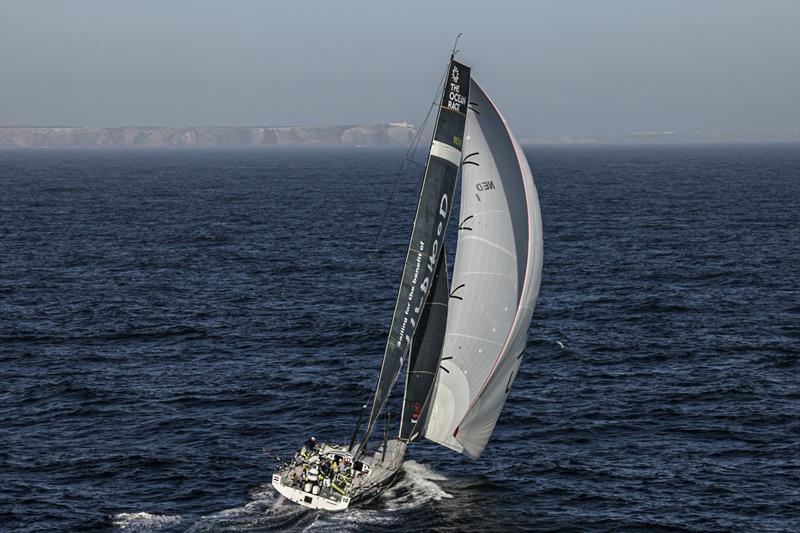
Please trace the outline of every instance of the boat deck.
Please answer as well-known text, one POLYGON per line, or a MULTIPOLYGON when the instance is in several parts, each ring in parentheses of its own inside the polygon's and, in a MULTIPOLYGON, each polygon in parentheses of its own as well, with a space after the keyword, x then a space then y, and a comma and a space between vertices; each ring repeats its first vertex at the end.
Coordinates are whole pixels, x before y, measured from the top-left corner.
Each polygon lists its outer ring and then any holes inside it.
MULTIPOLYGON (((381 447, 374 454, 360 458, 360 462, 364 465, 361 472, 354 472, 352 480, 342 487, 332 480, 319 486, 317 494, 303 490, 307 483, 303 480, 298 480, 292 475, 297 464, 291 464, 276 471, 272 478, 272 484, 278 492, 291 501, 307 507, 332 511, 339 511, 347 509, 351 503, 372 499, 393 482, 399 471, 405 453, 406 443, 395 439, 387 442, 385 456, 381 447)), ((331 455, 342 455, 352 459, 352 455, 344 447, 321 445, 319 454, 324 456, 331 455)), ((341 478, 337 481, 341 483, 341 478)))

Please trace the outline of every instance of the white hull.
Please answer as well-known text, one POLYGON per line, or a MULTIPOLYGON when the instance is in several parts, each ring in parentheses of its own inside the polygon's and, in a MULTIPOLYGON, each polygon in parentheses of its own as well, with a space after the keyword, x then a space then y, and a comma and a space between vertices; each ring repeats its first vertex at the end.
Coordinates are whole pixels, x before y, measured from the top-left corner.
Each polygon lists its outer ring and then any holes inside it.
POLYGON ((348 508, 351 500, 349 496, 341 496, 337 498, 333 496, 314 495, 303 491, 302 488, 298 488, 283 484, 280 473, 274 473, 272 480, 272 484, 279 493, 287 499, 304 506, 314 509, 332 511, 342 511, 348 508))
MULTIPOLYGON (((374 455, 362 457, 360 461, 366 466, 367 473, 354 475, 350 484, 337 490, 332 486, 320 488, 318 494, 304 490, 305 483, 293 480, 291 467, 280 469, 273 474, 272 485, 282 496, 295 503, 314 509, 332 511, 342 511, 348 508, 351 504, 369 500, 379 495, 382 491, 393 483, 398 474, 405 453, 406 443, 399 440, 388 440, 385 457, 381 448, 374 455)), ((343 447, 322 446, 322 453, 331 453, 348 454, 343 447)))

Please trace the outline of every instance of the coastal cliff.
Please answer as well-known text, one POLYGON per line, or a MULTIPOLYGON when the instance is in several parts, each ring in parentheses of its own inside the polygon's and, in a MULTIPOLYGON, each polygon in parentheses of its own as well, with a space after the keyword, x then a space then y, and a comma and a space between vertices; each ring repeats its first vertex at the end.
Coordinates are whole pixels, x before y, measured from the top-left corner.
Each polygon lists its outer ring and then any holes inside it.
POLYGON ((5 148, 168 148, 261 147, 284 146, 384 146, 409 144, 416 133, 416 129, 408 123, 394 123, 390 124, 302 127, 127 127, 108 128, 86 127, 0 127, 0 147, 5 148))

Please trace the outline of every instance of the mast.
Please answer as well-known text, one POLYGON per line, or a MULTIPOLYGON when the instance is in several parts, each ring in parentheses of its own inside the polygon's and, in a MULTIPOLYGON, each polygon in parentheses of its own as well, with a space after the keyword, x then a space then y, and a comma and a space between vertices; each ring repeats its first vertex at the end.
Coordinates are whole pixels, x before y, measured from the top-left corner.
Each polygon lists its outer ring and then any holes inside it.
POLYGON ((454 198, 456 179, 461 162, 461 155, 469 92, 470 67, 455 61, 451 55, 446 75, 429 155, 425 170, 417 208, 383 360, 375 391, 367 429, 357 452, 362 453, 402 366, 430 292, 454 198))

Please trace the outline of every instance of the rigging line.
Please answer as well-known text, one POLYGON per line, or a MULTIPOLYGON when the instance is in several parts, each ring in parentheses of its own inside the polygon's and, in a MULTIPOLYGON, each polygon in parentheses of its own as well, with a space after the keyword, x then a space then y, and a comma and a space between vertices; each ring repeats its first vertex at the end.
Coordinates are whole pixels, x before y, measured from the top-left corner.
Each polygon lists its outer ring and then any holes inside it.
MULTIPOLYGON (((373 260, 380 251, 380 247, 386 227, 388 219, 389 209, 394 203, 399 187, 399 180, 404 168, 404 162, 415 155, 423 133, 433 110, 437 108, 443 92, 446 79, 449 72, 449 63, 447 69, 443 73, 430 106, 411 143, 407 149, 402 162, 395 177, 392 193, 383 214, 381 226, 375 245, 368 256, 371 264, 381 264, 373 260)), ((369 423, 364 437, 357 450, 357 454, 363 453, 366 447, 367 442, 372 429, 369 423)), ((425 174, 425 170, 418 176, 417 193, 417 198, 421 189, 425 174)), ((373 403, 378 389, 374 388, 369 397, 368 403, 373 403)), ((436 128, 434 123, 433 131, 431 134, 431 145, 436 128)), ((407 360, 408 347, 403 356, 403 360, 407 360)), ((383 363, 379 372, 379 380, 383 367, 383 363)))
MULTIPOLYGON (((437 121, 441 110, 437 107, 445 89, 444 84, 450 71, 450 63, 448 62, 447 67, 443 73, 430 107, 415 137, 415 143, 406 150, 406 155, 410 151, 414 153, 427 123, 434 109, 437 109, 437 121)), ((372 433, 374 421, 370 412, 370 420, 364 433, 364 437, 356 450, 356 455, 362 455, 366 449, 369 438, 372 433)), ((376 244, 376 249, 367 257, 374 259, 386 228, 386 222, 389 210, 388 207, 384 212, 383 220, 376 244)), ((418 178, 417 191, 417 198, 419 198, 425 178, 425 171, 423 171, 418 178)), ((403 364, 409 364, 407 356, 411 347, 409 344, 403 353, 401 360, 403 363, 398 371, 398 375, 402 369, 403 364)), ((393 191, 390 202, 394 202, 394 199, 397 194, 400 170, 398 170, 393 191)), ((369 398, 369 402, 373 403, 373 410, 375 400, 377 399, 378 387, 376 386, 369 398)), ((378 384, 380 384, 380 377, 383 372, 383 367, 386 361, 384 356, 384 360, 381 364, 381 368, 378 374, 378 384)), ((430 144, 433 145, 433 137, 436 133, 436 124, 434 124, 430 144)), ((387 398, 386 398, 378 411, 385 406, 387 398)), ((399 168, 403 168, 402 162, 399 168)), ((392 386, 395 384, 393 380, 392 386)))
MULTIPOLYGON (((398 194, 400 178, 408 167, 408 163, 412 163, 420 168, 424 169, 426 165, 422 165, 413 160, 420 143, 423 134, 432 113, 439 101, 441 93, 444 89, 444 85, 447 75, 447 71, 445 71, 442 76, 431 104, 422 122, 416 132, 405 152, 395 177, 390 197, 383 212, 381 224, 374 246, 370 249, 370 253, 368 259, 371 264, 375 263, 375 259, 381 250, 381 245, 387 226, 389 214, 398 194)), ((419 196, 419 191, 424 175, 424 171, 418 178, 417 189, 417 196, 419 196)))
MULTIPOLYGON (((427 122, 433 110, 439 107, 445 90, 445 84, 449 71, 449 63, 448 68, 443 74, 436 93, 424 121, 427 122)), ((416 198, 420 197, 425 175, 424 170, 418 178, 416 189, 416 198)), ((436 132, 436 123, 431 134, 431 139, 428 146, 432 146, 433 140, 433 136, 436 132)), ((415 146, 413 156, 414 155, 418 146, 415 146)), ((427 163, 421 167, 426 169, 427 163)), ((421 127, 420 132, 423 131, 421 127)), ((438 117, 438 111, 437 113, 437 119, 438 117)))

